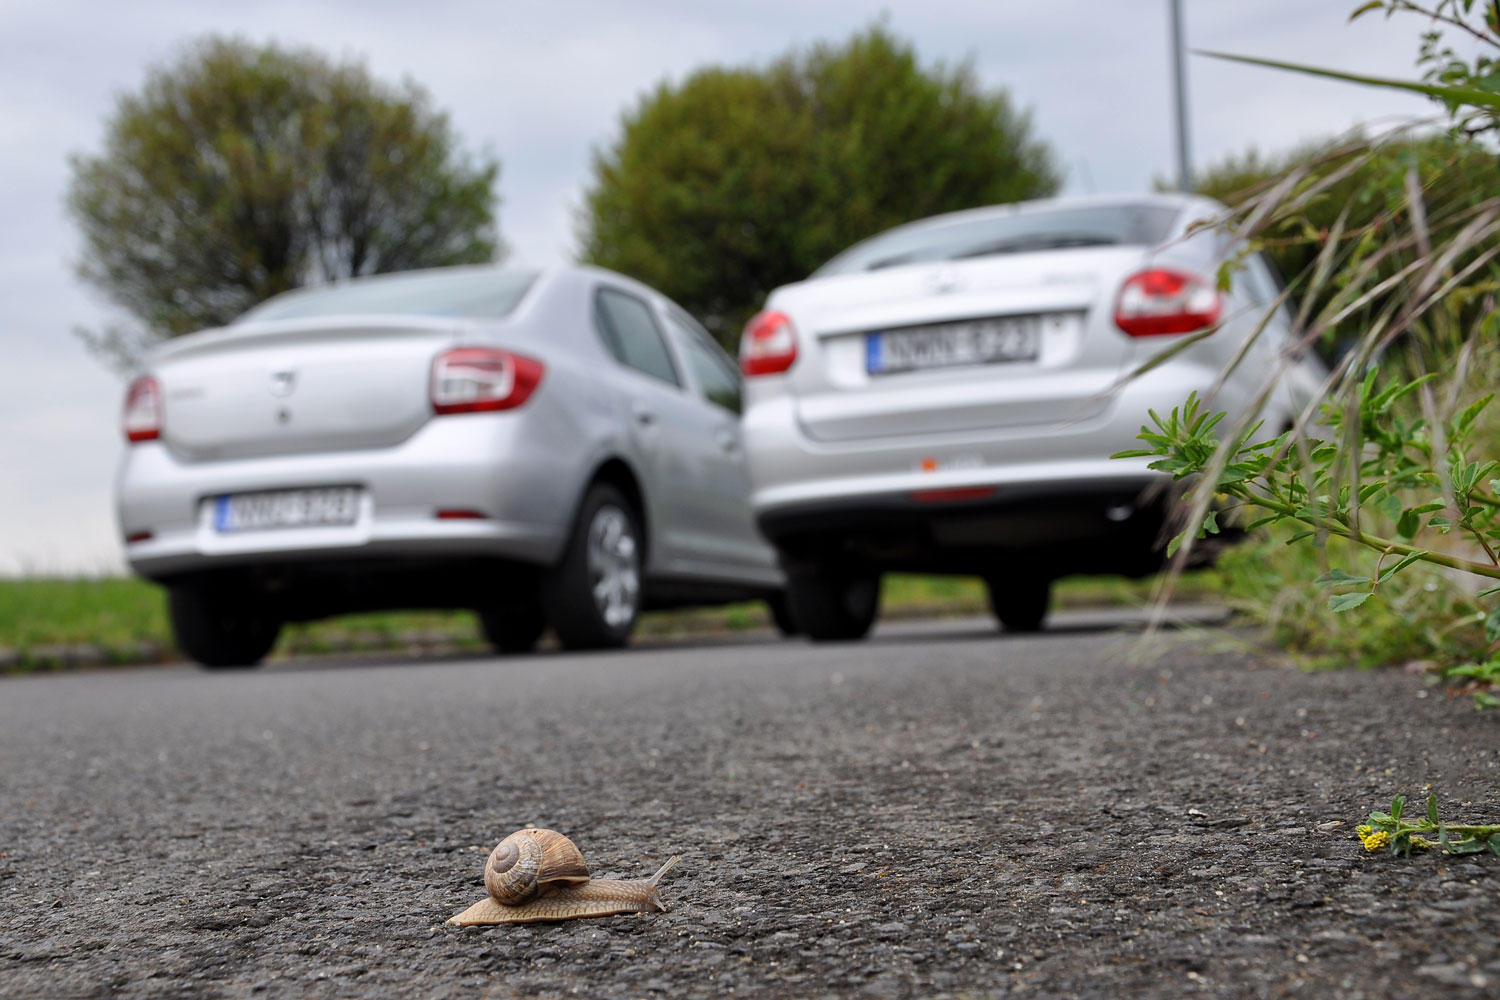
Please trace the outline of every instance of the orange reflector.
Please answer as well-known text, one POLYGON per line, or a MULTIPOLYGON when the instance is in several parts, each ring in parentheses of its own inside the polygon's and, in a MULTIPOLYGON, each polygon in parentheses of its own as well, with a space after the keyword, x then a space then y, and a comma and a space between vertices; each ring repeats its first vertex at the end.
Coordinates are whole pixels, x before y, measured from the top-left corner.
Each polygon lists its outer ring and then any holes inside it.
POLYGON ((996 492, 994 487, 988 486, 914 491, 909 495, 912 500, 919 503, 935 503, 968 501, 985 499, 993 496, 996 492))
POLYGON ((920 468, 922 472, 929 473, 937 471, 938 467, 938 461, 934 458, 923 458, 920 463, 920 468))
POLYGON ((467 509, 438 509, 435 516, 439 519, 465 520, 470 519, 487 519, 487 515, 479 511, 467 509))

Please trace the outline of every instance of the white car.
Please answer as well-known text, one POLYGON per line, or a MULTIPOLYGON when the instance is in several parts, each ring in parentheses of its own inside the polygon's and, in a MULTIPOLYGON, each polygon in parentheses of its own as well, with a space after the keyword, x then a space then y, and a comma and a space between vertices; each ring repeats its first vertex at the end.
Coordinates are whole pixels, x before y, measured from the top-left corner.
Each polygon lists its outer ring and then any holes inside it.
POLYGON ((409 607, 474 608, 493 646, 508 653, 531 649, 549 624, 565 647, 604 647, 625 643, 642 609, 765 597, 779 611, 783 575, 752 522, 739 424, 740 383, 735 364, 682 309, 640 283, 597 268, 561 267, 538 271, 472 266, 383 276, 279 295, 226 327, 175 339, 160 347, 128 392, 123 422, 129 446, 117 478, 117 511, 131 567, 167 587, 171 620, 180 649, 209 667, 251 666, 269 651, 282 624, 353 611, 409 607))
MULTIPOLYGON (((871 238, 838 255, 805 281, 776 289, 743 334, 740 357, 747 388, 743 428, 757 523, 776 547, 787 574, 791 616, 812 639, 854 639, 865 635, 877 615, 880 574, 890 570, 981 575, 996 615, 1008 630, 1038 629, 1047 614, 1052 580, 1071 574, 1148 574, 1160 568, 1171 493, 1145 459, 1113 460, 1108 456, 1134 447, 1149 408, 1165 413, 1196 391, 1205 395, 1280 292, 1279 279, 1260 255, 1246 256, 1228 295, 1217 290, 1216 273, 1244 247, 1217 227, 1196 225, 1223 215, 1218 203, 1186 195, 1051 200, 965 211, 915 222, 871 238), (1217 331, 1121 386, 1122 377, 1183 337, 1217 325, 1217 331)), ((1291 315, 1283 308, 1237 371, 1212 395, 1212 406, 1241 415, 1289 346, 1291 315)), ((1261 414, 1272 429, 1288 423, 1319 390, 1326 372, 1315 356, 1297 358, 1261 414)))

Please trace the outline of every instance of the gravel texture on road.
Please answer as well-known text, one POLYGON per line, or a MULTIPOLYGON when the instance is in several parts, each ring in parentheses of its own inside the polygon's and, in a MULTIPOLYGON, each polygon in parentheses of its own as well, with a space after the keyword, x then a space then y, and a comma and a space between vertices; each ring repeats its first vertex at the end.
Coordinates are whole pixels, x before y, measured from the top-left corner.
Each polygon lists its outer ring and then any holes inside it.
POLYGON ((1399 671, 1307 674, 1182 635, 1152 658, 1106 623, 1071 614, 1052 633, 1009 638, 976 621, 883 629, 870 643, 819 647, 767 638, 504 660, 299 662, 236 675, 167 668, 0 680, 0 997, 333 997, 974 996, 1479 997, 1500 993, 1500 858, 1366 854, 1353 829, 1402 790, 1418 800, 1430 783, 1447 818, 1497 816, 1497 721, 1399 671), (455 929, 443 921, 483 896, 483 858, 500 837, 529 823, 569 833, 600 877, 646 877, 673 853, 685 858, 660 887, 670 912, 529 925, 455 929))

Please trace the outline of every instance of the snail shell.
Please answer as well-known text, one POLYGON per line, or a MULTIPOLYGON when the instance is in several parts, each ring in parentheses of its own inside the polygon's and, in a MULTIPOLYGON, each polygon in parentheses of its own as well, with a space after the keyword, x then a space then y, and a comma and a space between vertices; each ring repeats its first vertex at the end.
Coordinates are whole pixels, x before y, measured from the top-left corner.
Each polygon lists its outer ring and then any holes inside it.
POLYGON ((528 829, 515 832, 499 843, 487 859, 483 874, 488 896, 447 921, 457 926, 548 921, 667 909, 657 896, 658 882, 681 858, 673 856, 649 879, 625 880, 591 879, 581 852, 567 837, 553 830, 528 829))
POLYGON ((553 830, 527 829, 512 834, 500 842, 489 855, 484 872, 484 882, 489 895, 499 903, 512 906, 524 903, 549 888, 588 883, 590 874, 581 852, 567 837, 553 830))

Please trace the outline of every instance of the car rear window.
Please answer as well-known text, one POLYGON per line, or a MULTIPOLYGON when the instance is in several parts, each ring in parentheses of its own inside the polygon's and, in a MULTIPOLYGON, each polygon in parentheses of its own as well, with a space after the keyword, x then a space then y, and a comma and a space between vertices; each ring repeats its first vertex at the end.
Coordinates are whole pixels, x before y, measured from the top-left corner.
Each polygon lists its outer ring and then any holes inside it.
POLYGON ((266 321, 339 315, 410 315, 499 319, 514 310, 538 275, 532 271, 463 268, 444 271, 427 271, 393 274, 359 279, 341 284, 298 290, 277 296, 241 315, 235 322, 266 321))
POLYGON ((900 227, 855 245, 827 262, 814 273, 814 277, 874 270, 899 265, 1005 254, 1108 245, 1156 245, 1165 240, 1180 209, 1174 206, 1140 202, 1070 208, 1005 211, 977 216, 941 217, 900 227))

